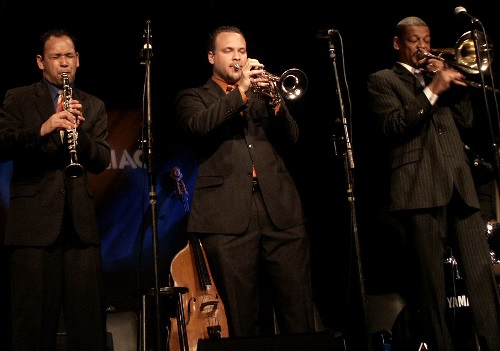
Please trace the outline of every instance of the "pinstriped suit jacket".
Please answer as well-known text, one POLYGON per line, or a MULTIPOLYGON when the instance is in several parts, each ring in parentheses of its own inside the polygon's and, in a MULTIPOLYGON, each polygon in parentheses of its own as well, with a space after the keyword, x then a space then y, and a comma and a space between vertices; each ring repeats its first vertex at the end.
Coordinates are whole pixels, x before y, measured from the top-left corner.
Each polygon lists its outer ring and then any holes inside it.
POLYGON ((391 175, 390 186, 391 201, 390 208, 396 210, 426 208, 445 205, 450 201, 454 185, 468 205, 479 209, 479 202, 475 189, 470 167, 460 134, 460 128, 471 128, 473 120, 472 106, 470 99, 464 90, 459 92, 460 99, 453 100, 443 95, 434 106, 431 105, 416 80, 415 76, 400 64, 396 63, 391 69, 384 69, 370 75, 367 84, 372 112, 380 124, 390 152, 391 175))
POLYGON ((248 104, 244 102, 237 88, 226 95, 217 83, 210 78, 204 85, 179 92, 176 98, 177 113, 181 126, 193 139, 193 143, 198 159, 198 173, 188 223, 188 231, 193 232, 236 234, 244 232, 248 226, 252 203, 252 163, 257 171, 261 193, 272 222, 280 229, 290 228, 304 223, 305 219, 298 191, 282 157, 283 147, 288 147, 298 140, 299 131, 296 121, 291 117, 285 105, 281 115, 277 116, 266 107, 266 103, 250 92, 248 104))

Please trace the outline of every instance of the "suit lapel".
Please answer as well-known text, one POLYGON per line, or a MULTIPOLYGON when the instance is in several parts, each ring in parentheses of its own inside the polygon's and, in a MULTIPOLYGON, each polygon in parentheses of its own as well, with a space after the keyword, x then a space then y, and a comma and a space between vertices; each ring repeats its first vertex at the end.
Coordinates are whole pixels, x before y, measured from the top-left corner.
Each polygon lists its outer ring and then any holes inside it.
POLYGON ((219 85, 210 78, 209 78, 207 82, 205 83, 204 88, 207 92, 209 94, 215 98, 215 99, 219 99, 227 94, 221 89, 219 85))
POLYGON ((413 74, 407 69, 403 66, 397 63, 393 66, 392 70, 409 89, 415 94, 420 93, 418 92, 422 91, 423 87, 418 80, 414 74, 413 74))
POLYGON ((395 64, 393 67, 393 71, 399 76, 401 80, 405 81, 411 84, 418 84, 418 82, 415 76, 407 69, 403 66, 399 64, 395 64))
MULTIPOLYGON (((37 83, 35 90, 35 96, 34 103, 36 108, 39 112, 40 118, 42 123, 46 121, 55 113, 54 106, 51 95, 46 85, 43 81, 37 83)), ((51 133, 50 138, 58 145, 62 145, 61 139, 59 133, 51 133)))

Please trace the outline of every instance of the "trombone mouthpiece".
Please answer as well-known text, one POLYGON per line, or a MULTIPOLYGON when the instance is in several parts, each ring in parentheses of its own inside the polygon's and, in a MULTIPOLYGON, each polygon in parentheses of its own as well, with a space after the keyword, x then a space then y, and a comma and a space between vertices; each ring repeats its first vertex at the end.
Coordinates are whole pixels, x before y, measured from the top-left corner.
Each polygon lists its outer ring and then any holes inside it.
POLYGON ((421 51, 422 50, 418 50, 416 54, 418 59, 420 60, 426 57, 426 56, 425 52, 421 51))

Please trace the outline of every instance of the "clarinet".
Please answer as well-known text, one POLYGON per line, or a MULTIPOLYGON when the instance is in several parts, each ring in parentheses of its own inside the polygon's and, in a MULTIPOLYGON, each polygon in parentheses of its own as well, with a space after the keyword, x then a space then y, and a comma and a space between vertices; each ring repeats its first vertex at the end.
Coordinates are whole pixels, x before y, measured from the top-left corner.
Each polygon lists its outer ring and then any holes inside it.
MULTIPOLYGON (((83 174, 84 170, 83 166, 78 162, 78 158, 76 149, 78 141, 78 133, 76 127, 65 131, 65 136, 64 140, 68 147, 69 153, 69 164, 65 168, 65 173, 68 177, 75 178, 80 176, 83 174)), ((62 73, 63 85, 63 106, 64 110, 69 111, 69 105, 72 98, 72 89, 69 82, 69 77, 67 73, 62 73)), ((77 124, 77 118, 75 115, 75 124, 77 124)))

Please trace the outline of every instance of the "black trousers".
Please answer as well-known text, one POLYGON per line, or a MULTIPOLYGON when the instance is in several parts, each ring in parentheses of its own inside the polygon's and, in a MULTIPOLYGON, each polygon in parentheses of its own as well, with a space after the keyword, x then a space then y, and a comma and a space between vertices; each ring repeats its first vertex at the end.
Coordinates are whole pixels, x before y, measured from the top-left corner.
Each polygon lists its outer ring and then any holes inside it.
POLYGON ((299 226, 279 231, 270 221, 259 188, 253 190, 253 204, 249 227, 244 233, 231 235, 223 234, 209 234, 200 236, 203 244, 214 280, 225 307, 228 320, 229 332, 231 337, 256 336, 263 334, 262 326, 259 322, 261 315, 261 291, 266 294, 267 301, 271 301, 279 328, 281 334, 314 332, 314 308, 311 284, 309 240, 305 227, 299 226), (268 281, 268 290, 259 285, 264 280, 268 281))
POLYGON ((412 273, 408 276, 410 281, 407 301, 413 314, 413 320, 418 319, 419 330, 414 335, 420 333, 421 340, 426 342, 431 351, 447 351, 460 350, 461 345, 454 345, 446 323, 446 290, 444 260, 447 248, 451 246, 453 254, 457 259, 469 300, 473 323, 482 351, 500 350, 500 336, 499 323, 500 307, 497 289, 485 231, 485 226, 479 210, 467 207, 458 194, 454 194, 450 204, 445 207, 406 211, 398 214, 403 226, 403 233, 412 273))
POLYGON ((65 325, 67 349, 73 351, 106 350, 106 320, 102 286, 100 247, 82 244, 70 234, 50 247, 15 247, 10 249, 10 262, 12 321, 12 351, 55 351, 60 316, 62 307, 65 325))

